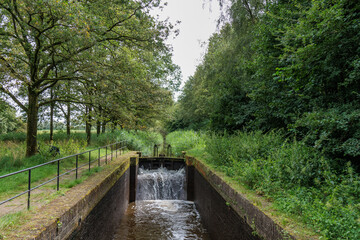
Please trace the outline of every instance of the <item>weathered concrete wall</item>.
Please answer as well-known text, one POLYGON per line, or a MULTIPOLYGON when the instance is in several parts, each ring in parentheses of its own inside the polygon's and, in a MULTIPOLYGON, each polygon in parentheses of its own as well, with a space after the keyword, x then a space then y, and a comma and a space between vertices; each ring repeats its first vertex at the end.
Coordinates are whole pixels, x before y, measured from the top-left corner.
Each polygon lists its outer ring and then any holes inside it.
POLYGON ((134 202, 136 199, 137 180, 137 179, 139 164, 139 158, 133 157, 131 158, 130 159, 130 189, 129 202, 134 202))
POLYGON ((269 217, 254 205, 244 196, 232 188, 222 179, 200 161, 194 158, 186 156, 186 160, 188 167, 188 173, 192 172, 191 168, 194 167, 193 194, 193 199, 200 214, 204 225, 208 230, 213 239, 229 240, 240 239, 248 240, 263 239, 269 240, 286 239, 294 239, 294 237, 284 234, 282 228, 278 225, 269 217))
POLYGON ((129 194, 130 186, 129 188, 130 179, 129 177, 130 171, 129 167, 120 178, 116 182, 90 213, 81 223, 76 230, 72 234, 69 239, 76 240, 90 240, 107 239, 111 239, 118 225, 128 206, 129 200, 129 194))
MULTIPOLYGON (((80 231, 89 227, 88 223, 94 218, 99 218, 105 219, 103 213, 117 215, 121 218, 121 213, 125 212, 129 199, 129 173, 130 157, 137 156, 134 152, 119 157, 111 162, 100 172, 92 176, 81 184, 76 186, 70 190, 63 196, 56 199, 49 204, 36 211, 35 216, 32 217, 32 221, 26 224, 19 233, 16 233, 8 239, 68 239, 77 235, 72 233, 76 230, 80 231)), ((90 226, 95 231, 100 230, 106 230, 111 231, 106 222, 100 220, 96 226, 90 226)), ((92 238, 94 239, 105 239, 103 238, 92 238)), ((91 238, 82 238, 86 240, 91 238)))
POLYGON ((139 160, 139 167, 146 169, 157 169, 161 167, 163 167, 169 170, 177 170, 186 166, 183 158, 167 157, 140 157, 139 160))

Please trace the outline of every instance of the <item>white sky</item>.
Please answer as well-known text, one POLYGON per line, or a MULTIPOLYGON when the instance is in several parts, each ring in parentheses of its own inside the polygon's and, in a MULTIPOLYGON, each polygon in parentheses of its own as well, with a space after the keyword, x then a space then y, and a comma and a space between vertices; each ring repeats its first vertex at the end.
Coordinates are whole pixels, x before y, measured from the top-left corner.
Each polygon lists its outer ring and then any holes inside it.
POLYGON ((196 66, 201 62, 201 58, 206 49, 207 44, 205 46, 201 43, 207 42, 209 38, 217 29, 217 21, 220 15, 220 11, 218 1, 214 0, 210 2, 209 0, 167 0, 168 4, 163 10, 162 12, 157 12, 162 20, 169 18, 171 23, 175 24, 177 20, 182 21, 177 27, 180 31, 179 35, 174 40, 171 36, 167 42, 173 46, 173 62, 181 67, 182 75, 182 83, 189 79, 187 78, 193 75, 196 69, 196 66))

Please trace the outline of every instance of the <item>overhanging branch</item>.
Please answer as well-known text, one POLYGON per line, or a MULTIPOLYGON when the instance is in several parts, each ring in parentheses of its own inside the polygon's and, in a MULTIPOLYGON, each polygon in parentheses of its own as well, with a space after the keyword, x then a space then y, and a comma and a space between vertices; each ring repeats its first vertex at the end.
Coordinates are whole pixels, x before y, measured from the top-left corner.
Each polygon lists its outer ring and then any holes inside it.
POLYGON ((10 97, 23 111, 27 112, 28 110, 29 109, 25 107, 16 97, 16 96, 2 86, 0 84, 0 91, 4 93, 10 97))

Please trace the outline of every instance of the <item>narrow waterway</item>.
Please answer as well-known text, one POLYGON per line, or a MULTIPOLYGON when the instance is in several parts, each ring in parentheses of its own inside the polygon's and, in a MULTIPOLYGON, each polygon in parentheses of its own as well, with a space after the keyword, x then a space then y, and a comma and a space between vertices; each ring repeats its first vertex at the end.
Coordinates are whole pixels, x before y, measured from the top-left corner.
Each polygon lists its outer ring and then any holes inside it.
POLYGON ((205 240, 210 239, 208 234, 204 227, 202 226, 200 216, 193 202, 185 201, 186 197, 186 193, 184 188, 185 182, 185 170, 181 169, 176 171, 162 168, 156 170, 149 170, 139 169, 136 202, 130 204, 112 240, 128 239, 127 240, 143 239, 164 240, 175 240, 192 239, 205 240))

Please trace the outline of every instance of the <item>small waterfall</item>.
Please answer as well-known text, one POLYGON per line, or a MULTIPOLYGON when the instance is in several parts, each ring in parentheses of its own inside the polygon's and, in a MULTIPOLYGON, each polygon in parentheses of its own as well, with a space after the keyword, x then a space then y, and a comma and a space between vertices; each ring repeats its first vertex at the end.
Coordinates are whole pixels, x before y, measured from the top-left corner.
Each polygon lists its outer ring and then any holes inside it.
POLYGON ((139 168, 137 188, 136 195, 136 200, 186 200, 186 193, 184 188, 185 184, 185 170, 184 168, 177 170, 168 170, 165 168, 161 168, 154 170, 146 170, 142 168, 139 168))

